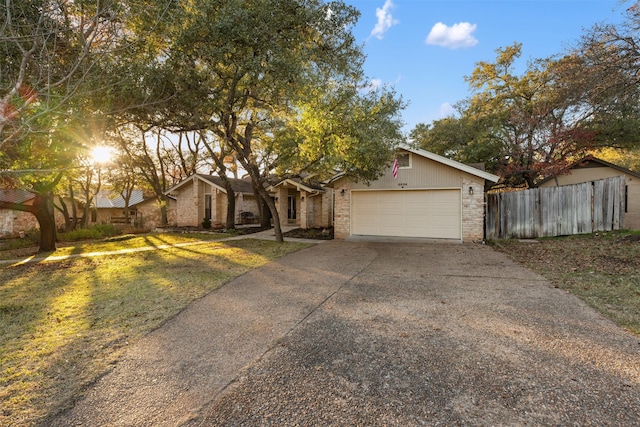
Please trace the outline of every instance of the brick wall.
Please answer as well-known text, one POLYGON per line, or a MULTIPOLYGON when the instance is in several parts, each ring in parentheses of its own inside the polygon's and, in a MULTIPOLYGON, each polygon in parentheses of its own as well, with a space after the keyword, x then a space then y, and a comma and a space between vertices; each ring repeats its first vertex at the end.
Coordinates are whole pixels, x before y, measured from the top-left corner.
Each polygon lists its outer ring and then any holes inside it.
POLYGON ((334 237, 338 239, 343 239, 349 237, 350 233, 350 183, 345 179, 339 180, 334 188, 335 195, 334 220, 334 237))
POLYGON ((462 198, 462 239, 465 243, 477 240, 482 240, 484 236, 484 220, 485 204, 484 185, 482 181, 473 181, 463 177, 462 198), (473 191, 473 194, 470 194, 470 187, 473 191))
POLYGON ((180 190, 177 196, 176 211, 176 222, 177 226, 197 226, 202 221, 199 217, 198 194, 198 179, 193 179, 192 184, 183 186, 180 190))
POLYGON ((321 200, 322 205, 320 210, 321 212, 320 227, 329 227, 333 225, 333 198, 334 192, 332 188, 326 188, 321 200))

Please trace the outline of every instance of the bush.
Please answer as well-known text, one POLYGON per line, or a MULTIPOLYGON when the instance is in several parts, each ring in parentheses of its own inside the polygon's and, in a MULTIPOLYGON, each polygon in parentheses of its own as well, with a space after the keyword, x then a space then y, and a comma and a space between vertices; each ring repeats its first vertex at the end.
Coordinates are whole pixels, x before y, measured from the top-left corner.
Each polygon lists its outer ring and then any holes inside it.
POLYGON ((119 233, 112 224, 100 224, 92 227, 74 230, 66 233, 60 233, 58 237, 62 241, 67 241, 71 242, 76 241, 83 240, 102 239, 106 237, 112 237, 118 235, 119 233))

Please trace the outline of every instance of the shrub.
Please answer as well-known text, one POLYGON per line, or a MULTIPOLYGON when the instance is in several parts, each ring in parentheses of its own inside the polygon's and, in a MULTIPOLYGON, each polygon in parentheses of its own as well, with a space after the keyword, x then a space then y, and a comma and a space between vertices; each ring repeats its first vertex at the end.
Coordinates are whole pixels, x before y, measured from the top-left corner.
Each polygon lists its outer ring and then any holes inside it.
POLYGON ((112 237, 117 235, 120 233, 110 224, 100 224, 92 227, 79 229, 64 233, 60 233, 58 237, 62 241, 73 241, 97 239, 101 239, 107 237, 112 237))

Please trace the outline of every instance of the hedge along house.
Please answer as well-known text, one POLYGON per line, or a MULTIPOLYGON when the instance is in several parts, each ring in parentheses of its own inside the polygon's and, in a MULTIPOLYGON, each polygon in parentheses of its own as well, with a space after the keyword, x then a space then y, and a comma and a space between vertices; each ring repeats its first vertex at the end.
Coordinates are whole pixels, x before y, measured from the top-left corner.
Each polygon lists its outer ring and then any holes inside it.
MULTIPOLYGON (((213 224, 225 225, 227 216, 227 193, 220 177, 202 174, 194 174, 177 184, 165 193, 175 199, 176 225, 180 227, 199 227, 205 218, 210 219, 213 224)), ((252 186, 251 181, 242 179, 228 178, 235 193, 235 215, 236 223, 240 224, 243 213, 251 213, 253 218, 257 218, 259 212, 252 186)))
POLYGON ((397 151, 398 169, 394 178, 391 165, 383 176, 369 184, 352 180, 346 176, 337 176, 332 181, 335 197, 334 236, 340 238, 362 235, 373 236, 448 239, 462 242, 484 239, 485 183, 497 183, 499 177, 481 170, 435 154, 427 151, 403 145, 397 151))
POLYGON ((331 188, 324 187, 318 184, 298 179, 285 179, 274 185, 270 186, 269 191, 274 199, 279 216, 281 226, 296 225, 303 229, 312 228, 326 228, 333 225, 333 192, 331 188))
POLYGON ((544 188, 545 187, 560 186, 583 183, 623 175, 625 178, 625 205, 624 224, 625 228, 635 230, 640 229, 640 174, 630 170, 597 158, 592 156, 588 156, 570 165, 560 174, 548 177, 538 183, 538 187, 544 188))

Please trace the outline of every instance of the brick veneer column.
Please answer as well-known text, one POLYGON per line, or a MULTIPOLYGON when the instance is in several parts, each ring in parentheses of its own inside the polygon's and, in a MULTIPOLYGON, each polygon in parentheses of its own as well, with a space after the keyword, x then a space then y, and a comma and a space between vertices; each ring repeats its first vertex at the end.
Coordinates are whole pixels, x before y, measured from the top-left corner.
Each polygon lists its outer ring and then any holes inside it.
POLYGON ((335 238, 342 239, 346 238, 350 236, 350 201, 351 195, 349 182, 345 180, 341 180, 338 185, 334 186, 335 196, 334 235, 335 238), (341 193, 343 189, 345 193, 341 193))
POLYGON ((462 241, 469 242, 476 240, 482 240, 484 237, 484 218, 485 210, 484 187, 484 183, 463 179, 462 196, 462 241), (470 186, 473 190, 473 195, 469 194, 470 186))
POLYGON ((301 189, 300 194, 300 206, 299 210, 300 210, 299 216, 300 214, 299 223, 301 228, 305 229, 309 227, 308 220, 308 205, 309 201, 307 192, 301 189))

